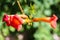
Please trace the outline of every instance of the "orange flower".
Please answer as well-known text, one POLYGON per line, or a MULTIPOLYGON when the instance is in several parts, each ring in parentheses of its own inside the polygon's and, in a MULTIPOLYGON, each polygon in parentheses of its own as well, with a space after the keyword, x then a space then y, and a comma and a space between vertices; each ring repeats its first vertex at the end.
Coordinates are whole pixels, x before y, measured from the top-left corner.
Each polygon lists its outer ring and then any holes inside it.
POLYGON ((56 24, 57 26, 56 22, 58 18, 56 15, 51 16, 53 17, 49 17, 41 18, 34 18, 33 21, 34 22, 42 21, 50 23, 53 28, 56 28, 56 24))
POLYGON ((13 27, 19 31, 21 28, 23 23, 27 22, 28 23, 33 22, 37 22, 42 21, 50 23, 53 28, 56 28, 56 22, 58 18, 56 15, 54 15, 51 17, 39 18, 33 18, 33 20, 30 20, 27 15, 22 14, 24 15, 9 15, 5 14, 3 18, 3 21, 7 23, 6 24, 9 26, 12 26, 13 27))
POLYGON ((57 24, 56 23, 58 19, 58 17, 56 15, 52 15, 54 16, 50 18, 50 23, 53 28, 56 28, 57 24))
POLYGON ((12 26, 13 27, 19 31, 21 29, 23 22, 23 20, 20 16, 16 15, 7 15, 5 14, 3 18, 3 22, 4 20, 8 26, 12 26))
POLYGON ((6 22, 9 27, 10 25, 10 15, 9 17, 6 13, 3 18, 3 22, 4 20, 6 22))
POLYGON ((15 16, 10 16, 10 25, 17 29, 18 30, 20 30, 22 26, 23 22, 23 19, 17 15, 13 15, 15 16))

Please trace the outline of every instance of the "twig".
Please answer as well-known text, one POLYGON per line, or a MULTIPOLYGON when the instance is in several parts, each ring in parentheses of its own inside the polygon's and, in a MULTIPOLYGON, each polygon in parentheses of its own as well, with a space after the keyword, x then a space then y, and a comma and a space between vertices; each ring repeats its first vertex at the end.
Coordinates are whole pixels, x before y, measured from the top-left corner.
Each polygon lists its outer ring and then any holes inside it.
POLYGON ((19 0, 17 0, 17 1, 19 8, 20 9, 22 14, 24 14, 24 12, 20 4, 19 0))

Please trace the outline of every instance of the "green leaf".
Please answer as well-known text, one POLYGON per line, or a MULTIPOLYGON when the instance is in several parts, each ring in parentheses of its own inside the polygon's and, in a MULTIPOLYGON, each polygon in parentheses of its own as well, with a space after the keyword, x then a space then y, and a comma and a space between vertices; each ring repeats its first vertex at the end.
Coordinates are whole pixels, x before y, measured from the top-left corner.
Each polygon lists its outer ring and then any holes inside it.
POLYGON ((4 36, 3 38, 2 34, 0 34, 0 40, 4 40, 4 36))
POLYGON ((9 28, 9 30, 12 32, 16 31, 14 30, 16 29, 11 26, 9 28))
POLYGON ((8 27, 4 26, 6 27, 2 28, 3 35, 5 36, 9 35, 9 32, 8 27))
POLYGON ((50 16, 51 14, 51 10, 49 9, 45 10, 44 9, 44 13, 46 16, 50 16))
POLYGON ((34 22, 33 25, 34 29, 35 28, 39 26, 39 22, 34 22))
POLYGON ((28 30, 32 27, 30 25, 27 25, 27 30, 28 30))

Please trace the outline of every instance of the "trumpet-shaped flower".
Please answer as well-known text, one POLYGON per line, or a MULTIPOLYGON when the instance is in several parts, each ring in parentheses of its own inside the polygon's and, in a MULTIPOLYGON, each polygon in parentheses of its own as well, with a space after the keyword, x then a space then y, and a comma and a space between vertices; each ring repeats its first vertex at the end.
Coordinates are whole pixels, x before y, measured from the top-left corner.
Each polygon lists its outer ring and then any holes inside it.
POLYGON ((56 22, 58 18, 56 15, 51 16, 53 17, 49 17, 39 18, 34 18, 33 21, 35 22, 42 21, 47 22, 51 24, 52 28, 56 28, 56 24, 57 26, 56 22))
POLYGON ((4 20, 8 26, 12 26, 13 27, 19 31, 21 29, 23 22, 23 20, 20 16, 16 15, 9 15, 5 14, 3 18, 3 22, 4 20))
POLYGON ((3 21, 7 23, 6 24, 9 26, 12 26, 13 27, 19 31, 21 28, 23 23, 26 22, 28 23, 33 22, 37 22, 41 21, 50 23, 52 27, 52 28, 56 28, 56 24, 57 26, 56 22, 58 18, 56 15, 54 15, 51 17, 38 18, 34 18, 31 20, 27 17, 29 16, 23 15, 9 15, 5 14, 3 18, 3 21), (24 19, 28 19, 26 20, 24 22, 24 19))

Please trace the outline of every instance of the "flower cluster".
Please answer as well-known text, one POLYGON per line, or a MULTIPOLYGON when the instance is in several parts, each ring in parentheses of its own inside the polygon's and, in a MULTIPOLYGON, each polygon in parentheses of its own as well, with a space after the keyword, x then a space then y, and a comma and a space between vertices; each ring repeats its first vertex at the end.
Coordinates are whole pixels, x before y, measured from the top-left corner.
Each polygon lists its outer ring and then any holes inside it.
POLYGON ((16 15, 9 15, 5 14, 3 18, 3 22, 4 20, 8 26, 11 26, 18 30, 20 30, 22 26, 23 22, 23 20, 20 16, 16 15))
POLYGON ((41 21, 50 23, 53 28, 56 28, 56 22, 58 18, 56 15, 54 15, 51 17, 38 18, 34 18, 31 20, 30 20, 27 15, 9 15, 5 14, 3 18, 3 21, 6 22, 6 23, 8 26, 12 26, 13 27, 19 31, 22 27, 22 24, 26 22, 28 23, 31 22, 37 22, 41 21), (24 19, 28 19, 29 20, 26 20, 24 19))

